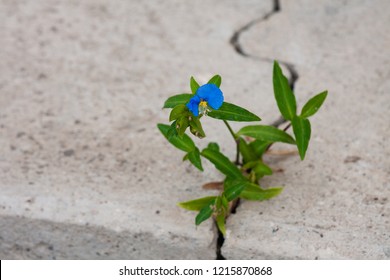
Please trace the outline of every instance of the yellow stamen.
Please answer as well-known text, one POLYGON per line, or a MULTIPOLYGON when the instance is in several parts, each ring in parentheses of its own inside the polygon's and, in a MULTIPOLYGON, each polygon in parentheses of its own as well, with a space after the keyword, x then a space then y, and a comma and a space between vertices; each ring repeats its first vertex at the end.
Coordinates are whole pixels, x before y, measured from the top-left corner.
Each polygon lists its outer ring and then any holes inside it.
POLYGON ((207 113, 211 110, 208 107, 207 101, 202 100, 199 104, 199 114, 202 115, 207 115, 207 113))
POLYGON ((200 105, 201 107, 206 108, 207 106, 207 102, 206 101, 202 101, 199 103, 199 107, 200 105))

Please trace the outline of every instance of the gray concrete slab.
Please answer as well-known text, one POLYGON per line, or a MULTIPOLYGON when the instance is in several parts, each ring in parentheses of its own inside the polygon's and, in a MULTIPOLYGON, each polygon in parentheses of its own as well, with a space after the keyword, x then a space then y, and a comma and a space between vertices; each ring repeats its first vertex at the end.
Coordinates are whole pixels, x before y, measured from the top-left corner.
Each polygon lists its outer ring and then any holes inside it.
MULTIPOLYGON (((197 229, 194 225, 195 214, 179 209, 175 203, 210 194, 199 187, 204 183, 220 178, 211 168, 201 175, 191 165, 181 163, 182 153, 176 150, 165 141, 156 128, 157 122, 167 122, 168 113, 161 110, 163 102, 172 94, 189 91, 189 79, 192 74, 202 83, 218 72, 225 79, 223 87, 227 100, 233 100, 245 93, 245 98, 239 98, 242 106, 251 104, 253 109, 258 109, 251 103, 253 97, 261 99, 259 92, 267 93, 271 87, 268 82, 264 87, 257 86, 268 69, 237 55, 229 43, 230 35, 250 18, 267 12, 271 2, 260 4, 255 1, 198 1, 194 4, 181 1, 0 1, 0 61, 0 209, 2 228, 0 232, 0 258, 164 258, 212 259, 216 256, 215 229, 210 221, 197 229), (251 69, 252 74, 241 78, 242 69, 251 69), (54 250, 39 250, 43 243, 54 250), (123 249, 113 250, 110 244, 116 244, 123 249)), ((232 146, 228 133, 219 128, 212 137, 232 146)), ((208 120, 205 131, 210 133, 217 123, 208 120)))
MULTIPOLYGON (((167 122, 167 113, 161 110, 164 100, 172 94, 188 91, 188 80, 192 74, 203 83, 216 72, 224 77, 222 87, 226 99, 259 114, 267 124, 279 118, 272 92, 272 58, 292 63, 300 74, 295 86, 298 100, 302 101, 315 92, 327 88, 330 92, 327 102, 313 122, 313 139, 305 162, 301 163, 297 157, 269 158, 272 167, 285 170, 264 182, 264 186, 287 185, 284 193, 274 200, 264 203, 243 203, 228 221, 228 235, 221 252, 228 258, 389 258, 389 150, 388 143, 389 77, 388 32, 384 32, 389 20, 385 0, 374 6, 370 1, 346 2, 347 9, 336 1, 319 3, 283 1, 281 11, 267 18, 274 1, 219 1, 205 0, 193 2, 175 1, 1 1, 0 8, 0 143, 0 258, 115 259, 213 259, 216 253, 216 233, 211 221, 195 228, 193 221, 195 214, 179 209, 176 202, 212 194, 199 187, 204 183, 222 178, 205 162, 205 173, 200 173, 187 163, 181 164, 182 153, 171 147, 156 130, 156 122, 167 122), (229 42, 234 33, 253 20, 257 23, 239 33, 239 43, 251 57, 239 55, 229 42)), ((218 141, 228 155, 233 156, 235 147, 227 131, 212 119, 205 119, 205 128, 208 141, 218 141)), ((202 148, 207 143, 196 141, 202 148)))
POLYGON ((228 234, 221 253, 229 259, 390 259, 390 145, 389 115, 390 105, 390 55, 389 48, 390 4, 386 1, 282 1, 282 10, 267 20, 254 26, 243 35, 242 44, 248 53, 279 58, 294 64, 299 74, 295 92, 300 104, 313 94, 325 89, 329 90, 328 99, 319 113, 312 120, 313 136, 305 161, 301 163, 298 156, 283 158, 269 155, 266 159, 275 170, 284 170, 262 181, 264 186, 284 185, 286 190, 277 198, 264 203, 244 202, 228 222, 228 234))

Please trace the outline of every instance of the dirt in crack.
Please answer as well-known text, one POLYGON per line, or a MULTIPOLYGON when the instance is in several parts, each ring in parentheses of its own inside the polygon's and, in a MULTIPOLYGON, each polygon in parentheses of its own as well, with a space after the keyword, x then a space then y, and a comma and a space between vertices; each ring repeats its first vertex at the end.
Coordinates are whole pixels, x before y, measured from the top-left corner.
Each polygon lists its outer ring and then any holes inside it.
MULTIPOLYGON (((224 243, 225 239, 222 233, 218 230, 218 234, 216 248, 216 260, 226 260, 226 259, 222 254, 221 249, 224 243)), ((217 228, 218 229, 217 225, 215 223, 215 225, 217 228)))
MULTIPOLYGON (((247 53, 244 49, 240 42, 240 36, 254 25, 270 19, 273 15, 281 11, 281 6, 279 0, 273 0, 273 6, 272 10, 261 17, 253 20, 243 26, 235 32, 233 34, 230 40, 230 43, 238 54, 244 57, 259 60, 264 62, 273 63, 274 59, 265 57, 260 57, 247 53)), ((290 76, 289 81, 290 86, 293 91, 297 80, 299 79, 299 75, 295 67, 292 63, 284 61, 278 60, 280 64, 284 65, 289 72, 290 76)), ((218 234, 216 248, 216 260, 223 260, 227 259, 222 255, 222 248, 225 241, 225 237, 223 235, 219 230, 216 224, 215 225, 218 231, 218 234)), ((287 121, 282 117, 278 118, 280 119, 274 121, 271 125, 277 127, 278 127, 287 121)), ((230 210, 231 214, 235 214, 240 204, 240 200, 237 201, 230 210)))
MULTIPOLYGON (((221 249, 224 243, 225 239, 225 238, 215 222, 215 227, 217 228, 218 232, 216 248, 216 260, 223 260, 227 259, 222 255, 222 253, 221 249)), ((236 210, 240 204, 240 200, 239 198, 235 200, 234 200, 233 204, 230 209, 230 214, 235 214, 236 212, 236 210)))

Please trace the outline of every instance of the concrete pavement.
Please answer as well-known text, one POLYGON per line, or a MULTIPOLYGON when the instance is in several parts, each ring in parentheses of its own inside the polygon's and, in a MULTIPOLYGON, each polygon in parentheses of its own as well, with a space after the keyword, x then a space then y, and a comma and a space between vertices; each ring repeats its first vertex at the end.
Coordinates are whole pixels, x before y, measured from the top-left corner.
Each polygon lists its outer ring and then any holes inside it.
MULTIPOLYGON (((160 110, 166 98, 173 94, 189 91, 189 77, 193 75, 202 83, 217 72, 223 77, 222 87, 226 100, 245 107, 261 116, 264 123, 272 123, 278 116, 272 90, 272 60, 276 59, 293 64, 299 76, 294 86, 299 105, 320 90, 329 89, 328 100, 312 122, 313 136, 305 161, 301 163, 298 157, 266 157, 271 166, 281 171, 263 181, 264 186, 285 185, 285 190, 279 197, 264 203, 243 202, 227 222, 228 235, 221 249, 223 257, 230 259, 265 258, 328 258, 389 259, 390 255, 389 219, 390 215, 389 106, 389 38, 390 14, 387 1, 280 1, 280 11, 270 14, 274 8, 273 1, 157 1, 4 1, 0 2, 0 74, 0 259, 212 259, 216 257, 216 230, 210 221, 194 227, 195 214, 176 207, 177 202, 213 194, 200 188, 202 184, 222 178, 205 160, 205 173, 200 173, 187 163, 181 163, 182 153, 169 145, 155 127, 158 122, 167 123, 168 112, 160 110), (252 25, 238 33, 238 42, 247 56, 238 53, 229 42, 234 33, 253 21, 252 25)), ((215 120, 207 119, 204 126, 208 141, 218 141, 228 155, 234 156, 234 145, 227 131, 215 120)), ((205 141, 197 141, 201 148, 205 141)))

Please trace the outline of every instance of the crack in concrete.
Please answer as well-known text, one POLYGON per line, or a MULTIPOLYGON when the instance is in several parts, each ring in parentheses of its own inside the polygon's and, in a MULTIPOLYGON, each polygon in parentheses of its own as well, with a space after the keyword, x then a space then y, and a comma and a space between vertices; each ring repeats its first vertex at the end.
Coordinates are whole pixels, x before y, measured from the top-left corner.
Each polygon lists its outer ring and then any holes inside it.
POLYGON ((236 51, 239 54, 245 57, 254 57, 252 58, 256 57, 252 55, 245 52, 242 46, 239 41, 240 37, 242 33, 248 30, 254 25, 270 18, 271 16, 280 11, 280 4, 279 0, 273 0, 273 6, 272 10, 263 16, 259 18, 253 20, 248 23, 236 31, 234 33, 230 40, 230 43, 236 51))
MULTIPOLYGON (((233 47, 238 54, 245 57, 265 62, 273 63, 274 59, 266 57, 260 57, 249 53, 245 51, 240 41, 241 35, 255 25, 265 21, 271 18, 275 14, 281 11, 281 6, 279 0, 271 0, 273 4, 272 10, 267 13, 261 17, 253 20, 243 26, 234 32, 229 42, 233 47)), ((284 65, 289 72, 290 76, 289 80, 289 84, 293 92, 297 80, 299 79, 299 75, 295 67, 292 63, 280 60, 278 60, 279 64, 284 65)), ((225 239, 223 235, 219 230, 215 222, 215 227, 217 228, 218 234, 216 242, 216 260, 223 260, 227 259, 222 255, 222 249, 225 239)), ((285 123, 287 121, 281 116, 270 125, 278 127, 285 123)), ((231 210, 231 214, 235 214, 240 204, 240 200, 237 200, 237 202, 231 210)))
MULTIPOLYGON (((260 57, 249 53, 245 51, 240 41, 241 34, 247 31, 253 26, 269 19, 273 15, 281 11, 281 6, 279 0, 273 0, 273 6, 272 10, 263 16, 259 18, 253 20, 248 23, 236 31, 234 33, 229 41, 238 54, 242 56, 250 58, 267 62, 273 63, 274 59, 269 58, 265 57, 260 57)), ((295 68, 294 64, 282 60, 278 60, 278 62, 286 67, 290 74, 289 84, 293 91, 295 84, 299 77, 299 75, 295 68)))

